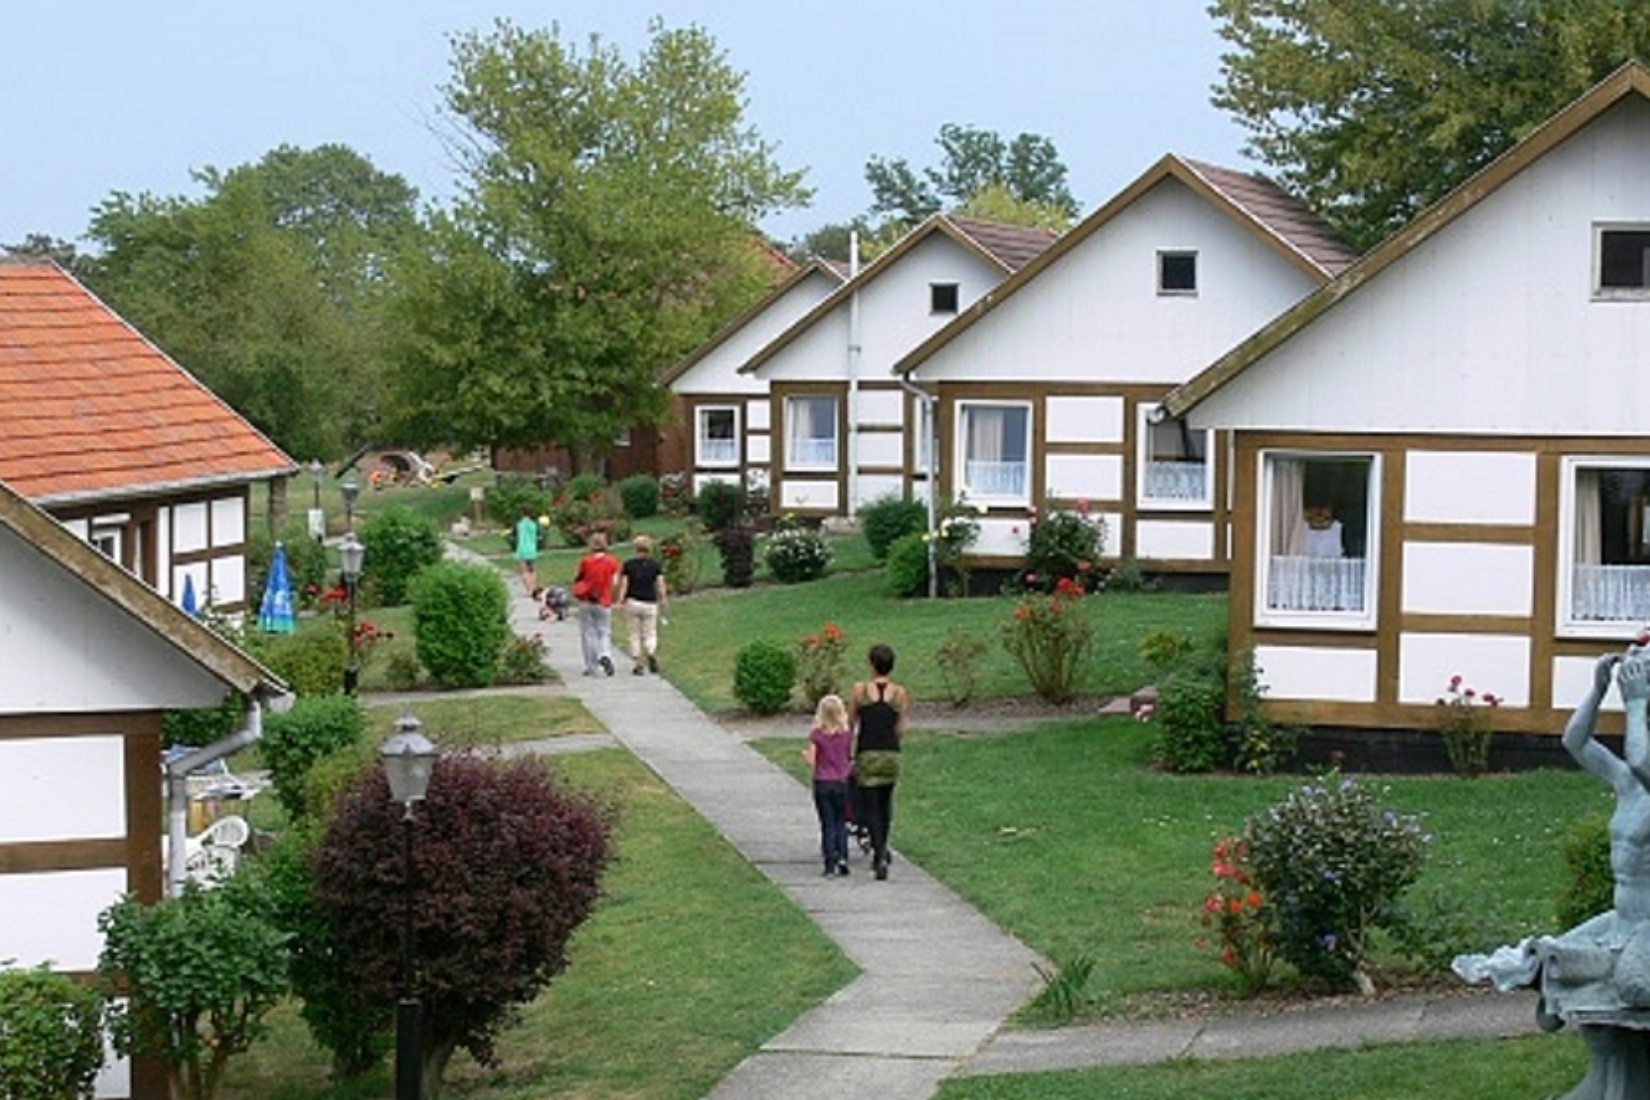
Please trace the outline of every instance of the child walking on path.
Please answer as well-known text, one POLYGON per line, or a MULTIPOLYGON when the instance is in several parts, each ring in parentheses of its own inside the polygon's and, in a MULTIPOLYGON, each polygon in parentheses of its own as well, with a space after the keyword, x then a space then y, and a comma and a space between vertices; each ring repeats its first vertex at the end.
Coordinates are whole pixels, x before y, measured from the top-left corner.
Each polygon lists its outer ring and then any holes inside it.
POLYGON ((821 830, 821 849, 825 876, 849 874, 846 819, 849 793, 849 777, 852 765, 851 745, 846 708, 842 700, 834 694, 828 694, 819 701, 808 745, 802 752, 813 773, 813 796, 821 830))

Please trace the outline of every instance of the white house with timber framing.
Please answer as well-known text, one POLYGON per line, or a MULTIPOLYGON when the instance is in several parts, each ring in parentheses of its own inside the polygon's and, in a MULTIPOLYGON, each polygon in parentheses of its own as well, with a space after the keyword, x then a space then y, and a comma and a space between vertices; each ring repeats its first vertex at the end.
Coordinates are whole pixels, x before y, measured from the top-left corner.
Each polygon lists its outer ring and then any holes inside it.
MULTIPOLYGON (((1148 571, 1225 575, 1230 563, 1224 437, 1179 421, 1152 422, 1148 415, 1171 389, 1353 262, 1356 257, 1320 219, 1262 177, 1167 155, 1038 256, 894 364, 896 373, 931 395, 937 410, 940 496, 988 506, 974 554, 984 562, 1018 563, 1031 508, 1087 508, 1107 520, 1106 557, 1138 559, 1148 571)), ((916 473, 927 469, 926 445, 912 454, 916 473)))
POLYGON ((898 359, 1048 247, 1056 236, 1045 230, 1006 225, 940 213, 923 222, 752 357, 741 368, 769 389, 772 450, 771 494, 774 510, 807 515, 852 514, 860 505, 887 494, 911 493, 911 443, 924 433, 912 430, 917 407, 890 369, 898 359))
POLYGON ((1597 655, 1619 648, 1650 620, 1650 415, 1641 406, 1650 369, 1650 72, 1635 64, 1618 70, 1356 264, 1165 398, 1164 414, 1233 435, 1234 536, 1230 639, 1234 653, 1252 645, 1276 715, 1321 727, 1426 728, 1451 676, 1503 698, 1497 730, 1556 734, 1587 687, 1597 655))
POLYGON ((763 487, 769 483, 772 454, 769 398, 767 380, 739 370, 747 361, 841 286, 847 276, 836 265, 816 259, 797 269, 778 286, 730 322, 661 378, 661 384, 669 387, 674 396, 678 468, 689 473, 694 494, 708 482, 720 480, 747 487, 763 487))
MULTIPOLYGON (((167 710, 215 707, 236 692, 258 707, 285 694, 286 689, 269 671, 0 482, 0 707, 0 959, 23 968, 45 965, 77 977, 93 973, 102 947, 98 914, 128 893, 150 903, 163 896, 162 713, 167 710)), ((112 1061, 97 1083, 96 1096, 164 1100, 168 1090, 161 1066, 112 1061)))

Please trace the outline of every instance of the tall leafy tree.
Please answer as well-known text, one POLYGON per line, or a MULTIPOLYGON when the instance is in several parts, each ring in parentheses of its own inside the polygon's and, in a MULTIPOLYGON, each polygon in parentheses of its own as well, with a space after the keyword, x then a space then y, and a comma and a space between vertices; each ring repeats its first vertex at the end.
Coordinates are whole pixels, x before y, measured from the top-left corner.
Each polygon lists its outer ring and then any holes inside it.
POLYGON ((911 225, 945 208, 963 205, 988 189, 998 190, 1025 208, 1038 207, 1063 211, 1068 220, 1078 213, 1078 205, 1067 188, 1067 170, 1050 138, 1023 132, 1009 141, 996 132, 950 123, 943 125, 936 140, 942 152, 940 165, 917 171, 903 158, 871 158, 864 172, 873 192, 872 213, 911 225))
POLYGON ((60 239, 47 234, 31 233, 23 241, 13 244, 0 244, 0 253, 14 257, 30 257, 50 260, 71 273, 81 272, 84 263, 73 242, 60 239))
POLYGON ((194 174, 205 193, 197 199, 117 192, 96 209, 88 236, 102 248, 99 255, 82 263, 83 274, 102 297, 286 450, 298 456, 334 456, 376 434, 387 343, 383 315, 391 256, 417 239, 416 191, 398 176, 381 172, 343 145, 306 150, 281 146, 256 163, 224 171, 209 168, 194 174))
POLYGON ((501 21, 490 33, 457 37, 445 103, 458 131, 453 147, 464 172, 464 192, 451 211, 433 220, 434 247, 409 263, 400 307, 401 363, 394 388, 396 420, 414 439, 520 447, 560 443, 587 457, 603 451, 618 431, 663 417, 667 400, 654 379, 772 280, 774 258, 751 227, 768 213, 807 201, 800 174, 780 169, 770 148, 744 120, 743 80, 703 30, 650 26, 650 40, 634 63, 595 36, 581 50, 561 40, 557 29, 529 31, 501 21))
POLYGON ((1209 9, 1230 49, 1223 56, 1222 81, 1214 88, 1214 102, 1250 130, 1248 149, 1362 248, 1371 246, 1443 195, 1624 61, 1650 55, 1650 6, 1638 0, 1434 0, 1398 3, 1389 0, 1213 0, 1209 9))

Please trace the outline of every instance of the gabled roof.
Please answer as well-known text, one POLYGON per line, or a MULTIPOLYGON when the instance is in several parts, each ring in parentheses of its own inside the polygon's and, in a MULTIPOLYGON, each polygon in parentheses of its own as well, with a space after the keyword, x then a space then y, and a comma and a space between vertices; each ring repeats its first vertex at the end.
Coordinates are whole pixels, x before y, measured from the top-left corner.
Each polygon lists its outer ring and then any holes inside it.
POLYGON ((272 698, 287 693, 286 685, 259 662, 171 602, 5 484, 0 481, 0 526, 10 531, 126 613, 231 688, 249 696, 272 698))
POLYGON ((723 326, 689 355, 664 373, 659 380, 660 386, 668 386, 714 351, 798 285, 816 274, 821 274, 839 285, 848 278, 845 268, 835 263, 816 258, 792 270, 770 291, 723 326))
POLYGON ((1168 416, 1181 416, 1375 277, 1469 211, 1525 170, 1622 100, 1633 95, 1650 98, 1650 72, 1634 61, 1621 67, 1417 217, 1351 267, 1297 303, 1236 348, 1165 396, 1163 407, 1168 416))
POLYGON ((1007 275, 1023 268, 1055 243, 1058 235, 1046 229, 1015 226, 941 213, 931 216, 903 237, 862 271, 821 302, 740 368, 740 373, 749 373, 758 369, 823 317, 827 316, 850 295, 864 288, 919 245, 937 234, 945 236, 1007 275))
POLYGON ((1169 179, 1177 180, 1254 233, 1287 260, 1321 282, 1350 266, 1358 257, 1329 227, 1303 204, 1264 178, 1167 154, 1104 205, 1018 269, 1013 276, 984 296, 894 365, 894 374, 909 373, 1079 245, 1158 185, 1169 179))
POLYGON ((30 500, 55 503, 270 478, 292 472, 296 464, 276 446, 61 268, 38 261, 0 261, 0 479, 30 500))

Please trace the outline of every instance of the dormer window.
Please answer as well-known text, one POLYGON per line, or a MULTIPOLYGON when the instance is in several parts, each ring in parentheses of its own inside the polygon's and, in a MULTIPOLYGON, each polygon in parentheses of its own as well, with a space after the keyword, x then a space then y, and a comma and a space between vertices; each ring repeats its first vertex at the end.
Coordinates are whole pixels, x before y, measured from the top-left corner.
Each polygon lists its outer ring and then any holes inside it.
POLYGON ((1183 296, 1196 294, 1198 289, 1197 278, 1197 253, 1192 251, 1159 251, 1158 256, 1158 282, 1157 291, 1159 295, 1183 296))
POLYGON ((930 310, 932 314, 955 315, 959 310, 959 288, 958 283, 929 283, 930 295, 930 310))
POLYGON ((1597 259, 1596 296, 1606 298, 1650 298, 1650 225, 1599 226, 1596 251, 1597 259))

